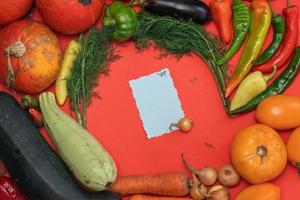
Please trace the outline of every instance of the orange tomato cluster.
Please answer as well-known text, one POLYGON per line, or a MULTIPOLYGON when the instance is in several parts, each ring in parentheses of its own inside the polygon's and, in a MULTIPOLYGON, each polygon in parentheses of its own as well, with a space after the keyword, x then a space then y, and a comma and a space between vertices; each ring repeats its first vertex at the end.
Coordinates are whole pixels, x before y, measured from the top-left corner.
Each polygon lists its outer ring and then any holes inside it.
POLYGON ((267 98, 260 103, 256 111, 256 120, 260 123, 245 128, 239 131, 235 136, 232 143, 231 150, 232 163, 238 172, 245 180, 254 185, 247 188, 240 193, 234 200, 252 200, 254 196, 256 200, 280 200, 280 188, 268 182, 279 176, 284 170, 288 160, 292 164, 297 167, 300 174, 300 97, 288 95, 278 95, 267 98), (276 130, 289 130, 291 129, 295 129, 291 134, 286 145, 276 130))

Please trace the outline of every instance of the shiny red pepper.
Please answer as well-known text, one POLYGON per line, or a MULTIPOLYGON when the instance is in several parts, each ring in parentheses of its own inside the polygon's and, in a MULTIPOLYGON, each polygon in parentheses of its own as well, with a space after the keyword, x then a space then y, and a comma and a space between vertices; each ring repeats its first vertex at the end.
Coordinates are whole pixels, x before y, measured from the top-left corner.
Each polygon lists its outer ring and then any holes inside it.
POLYGON ((0 177, 0 200, 26 200, 26 198, 21 194, 16 185, 10 178, 4 177, 0 177))
POLYGON ((290 6, 290 5, 282 11, 285 17, 286 23, 286 31, 283 42, 281 52, 276 56, 269 61, 262 65, 257 66, 252 68, 252 71, 256 71, 258 70, 264 73, 267 73, 272 72, 274 64, 275 65, 276 65, 278 70, 284 66, 284 65, 291 57, 297 45, 298 37, 298 23, 299 11, 297 6, 290 6))

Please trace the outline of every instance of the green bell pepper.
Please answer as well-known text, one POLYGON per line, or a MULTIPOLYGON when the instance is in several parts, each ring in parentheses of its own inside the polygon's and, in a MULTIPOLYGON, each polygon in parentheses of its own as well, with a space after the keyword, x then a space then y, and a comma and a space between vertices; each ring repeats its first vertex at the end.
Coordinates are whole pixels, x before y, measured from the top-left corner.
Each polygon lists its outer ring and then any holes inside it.
POLYGON ((115 1, 108 6, 107 7, 105 11, 105 15, 103 19, 103 23, 104 27, 113 27, 114 29, 112 36, 112 39, 115 40, 120 41, 124 41, 130 38, 136 32, 137 28, 137 17, 135 11, 128 5, 122 2, 118 1, 115 1))

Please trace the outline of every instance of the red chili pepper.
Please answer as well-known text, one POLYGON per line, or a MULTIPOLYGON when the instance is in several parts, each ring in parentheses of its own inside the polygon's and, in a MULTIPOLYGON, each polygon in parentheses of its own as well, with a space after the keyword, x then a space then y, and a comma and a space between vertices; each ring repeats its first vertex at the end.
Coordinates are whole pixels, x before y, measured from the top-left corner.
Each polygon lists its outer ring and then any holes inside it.
POLYGON ((39 126, 39 128, 43 126, 43 119, 41 114, 38 110, 34 108, 30 108, 28 111, 31 117, 37 126, 38 128, 39 126))
POLYGON ((23 195, 19 190, 16 185, 10 178, 4 177, 0 177, 0 199, 3 200, 26 200, 26 199, 23 195))
POLYGON ((280 54, 279 54, 266 63, 252 68, 252 71, 256 71, 258 70, 264 73, 267 73, 272 72, 274 64, 275 65, 276 65, 278 69, 283 67, 286 62, 290 59, 297 45, 298 37, 298 7, 296 6, 290 6, 290 5, 282 11, 285 17, 286 23, 286 31, 280 54))
POLYGON ((210 3, 210 9, 212 13, 212 17, 218 30, 220 37, 220 38, 223 42, 227 44, 231 41, 232 37, 232 11, 232 0, 212 0, 210 3))

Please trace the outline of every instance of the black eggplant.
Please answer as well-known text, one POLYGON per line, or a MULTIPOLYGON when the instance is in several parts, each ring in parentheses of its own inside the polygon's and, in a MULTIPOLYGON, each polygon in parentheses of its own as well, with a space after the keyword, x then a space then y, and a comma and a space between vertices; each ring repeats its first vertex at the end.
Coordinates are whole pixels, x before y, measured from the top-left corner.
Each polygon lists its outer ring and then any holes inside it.
POLYGON ((180 19, 190 20, 190 19, 199 24, 203 24, 211 20, 211 14, 208 5, 201 1, 197 0, 142 0, 145 10, 159 15, 167 15, 180 19))
POLYGON ((89 193, 76 184, 73 178, 67 169, 63 162, 51 148, 41 135, 35 125, 27 114, 13 97, 6 93, 0 91, 0 156, 8 171, 11 175, 17 185, 30 200, 121 200, 120 196, 111 192, 89 193))

